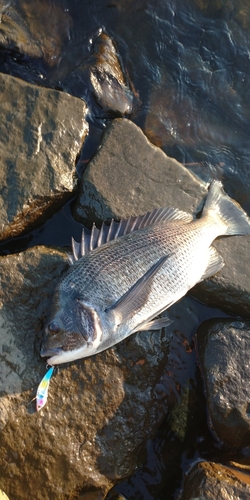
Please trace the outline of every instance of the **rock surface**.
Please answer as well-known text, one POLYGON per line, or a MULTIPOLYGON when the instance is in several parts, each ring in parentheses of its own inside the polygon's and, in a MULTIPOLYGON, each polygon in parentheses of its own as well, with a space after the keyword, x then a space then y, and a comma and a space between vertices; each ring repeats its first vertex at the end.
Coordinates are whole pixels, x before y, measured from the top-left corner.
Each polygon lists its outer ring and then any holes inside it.
MULTIPOLYGON (((102 499, 116 482, 132 474, 146 453, 146 441, 154 435, 160 423, 172 405, 176 408, 172 424, 176 426, 178 395, 184 386, 186 395, 190 373, 188 366, 193 362, 183 343, 185 339, 180 330, 194 331, 199 320, 192 307, 190 298, 186 298, 187 315, 182 314, 183 308, 179 303, 172 310, 173 327, 166 330, 135 334, 112 349, 58 370, 51 380, 47 405, 38 413, 34 411, 35 405, 33 400, 39 383, 45 372, 45 363, 39 357, 39 340, 53 285, 67 266, 65 256, 60 251, 37 247, 22 253, 0 258, 0 314, 1 330, 0 353, 0 485, 13 500, 27 500, 27 498, 64 500, 72 497, 102 499), (189 318, 189 327, 184 327, 183 320, 189 318), (177 328, 180 335, 173 335, 177 328)), ((181 414, 185 424, 188 409, 182 401, 181 414)))
POLYGON ((122 67, 119 58, 118 53, 113 41, 108 35, 103 32, 101 32, 94 42, 90 59, 88 62, 88 70, 90 79, 95 97, 104 111, 120 115, 127 115, 132 113, 133 108, 135 101, 135 97, 130 88, 128 80, 122 67))
POLYGON ((91 48, 89 54, 78 64, 74 70, 67 75, 60 74, 60 67, 57 77, 62 82, 63 88, 74 95, 81 97, 88 103, 92 116, 97 115, 100 119, 100 115, 104 117, 130 115, 136 110, 141 103, 139 99, 138 95, 128 77, 125 69, 122 64, 120 56, 114 40, 106 33, 101 28, 98 33, 91 40, 91 48))
MULTIPOLYGON (((118 219, 132 215, 142 214, 157 207, 170 206, 195 214, 200 211, 207 192, 205 185, 177 161, 167 156, 158 148, 150 143, 142 132, 136 125, 125 119, 115 119, 105 134, 101 146, 96 154, 90 162, 82 178, 80 192, 74 211, 76 219, 84 223, 91 221, 99 223, 103 220, 118 219)), ((250 278, 246 271, 250 266, 250 255, 248 250, 250 241, 250 236, 225 238, 214 243, 225 262, 224 268, 215 276, 199 284, 191 293, 200 300, 234 314, 250 316, 250 278)))
POLYGON ((250 322, 243 323, 238 321, 232 322, 228 320, 210 320, 202 324, 198 330, 197 335, 197 345, 205 387, 208 410, 213 429, 219 439, 229 446, 238 448, 250 446, 250 375, 249 371, 250 361, 250 322))
POLYGON ((250 269, 250 254, 249 250, 250 238, 247 234, 247 236, 239 236, 215 241, 213 245, 223 257, 225 264, 224 268, 216 275, 196 285, 192 290, 192 295, 202 302, 206 302, 210 305, 224 310, 230 314, 234 314, 249 318, 250 316, 250 276, 247 270, 250 269))
POLYGON ((0 241, 29 230, 43 221, 49 213, 56 210, 72 195, 77 183, 75 167, 76 157, 88 132, 88 126, 85 120, 86 104, 81 100, 54 90, 49 90, 28 84, 10 76, 1 74, 0 78, 1 104, 0 102, 1 122, 0 145, 1 154, 0 172, 0 241))
POLYGON ((157 207, 181 205, 181 209, 194 213, 197 209, 197 205, 201 208, 201 203, 207 191, 205 186, 177 161, 165 155, 161 150, 150 143, 142 132, 140 128, 128 120, 124 119, 115 119, 106 132, 98 152, 90 162, 82 178, 80 194, 76 203, 75 212, 77 220, 84 222, 117 219, 146 212, 157 207))
POLYGON ((185 480, 182 494, 178 498, 178 500, 213 500, 217 498, 221 500, 248 500, 250 495, 250 477, 249 475, 231 468, 212 462, 199 462, 192 467, 185 480))
POLYGON ((0 45, 5 49, 13 51, 32 58, 42 59, 50 66, 57 66, 62 56, 63 41, 67 38, 72 21, 69 15, 60 7, 52 4, 48 1, 42 2, 38 0, 31 1, 26 0, 17 3, 13 6, 5 2, 1 2, 0 13, 1 17, 0 36, 0 45))

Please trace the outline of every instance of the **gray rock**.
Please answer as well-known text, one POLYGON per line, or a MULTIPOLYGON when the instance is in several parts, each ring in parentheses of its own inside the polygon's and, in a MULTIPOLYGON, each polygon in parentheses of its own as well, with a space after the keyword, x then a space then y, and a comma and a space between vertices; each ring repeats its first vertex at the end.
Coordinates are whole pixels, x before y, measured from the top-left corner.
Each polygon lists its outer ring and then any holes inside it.
POLYGON ((248 500, 250 495, 250 490, 249 475, 232 468, 223 466, 223 465, 211 462, 199 462, 193 466, 185 479, 183 490, 181 494, 179 495, 178 500, 213 500, 217 498, 221 500, 248 500))
POLYGON ((223 257, 225 265, 221 271, 214 276, 196 285, 192 290, 192 295, 202 302, 205 302, 214 307, 220 308, 230 314, 234 314, 249 318, 250 314, 250 275, 248 271, 250 268, 250 254, 249 250, 250 240, 250 235, 245 236, 241 236, 225 238, 216 241, 214 245, 218 251, 223 257))
POLYGON ((88 132, 88 126, 85 120, 86 110, 86 104, 81 100, 59 92, 30 85, 10 76, 0 74, 0 81, 1 103, 0 102, 1 122, 0 145, 1 156, 0 169, 0 241, 29 230, 36 225, 44 221, 47 215, 60 207, 72 194, 76 187, 77 182, 75 168, 76 157, 88 132))
MULTIPOLYGON (((77 220, 84 223, 95 222, 99 223, 103 220, 118 219, 132 215, 142 214, 157 207, 172 206, 188 212, 194 215, 201 209, 207 192, 204 184, 200 181, 180 163, 164 154, 162 150, 151 144, 142 132, 136 125, 125 119, 115 119, 105 134, 100 149, 88 165, 81 182, 80 192, 74 208, 74 213, 77 220)), ((250 268, 250 255, 248 250, 250 242, 250 236, 237 237, 219 239, 215 245, 225 262, 225 266, 216 276, 204 281, 191 290, 191 294, 200 300, 214 307, 215 306, 231 313, 249 316, 250 312, 250 277, 246 270, 250 268)))
POLYGON ((106 132, 101 145, 97 153, 88 165, 81 182, 80 193, 75 206, 75 218, 81 222, 86 223, 90 221, 97 222, 114 218, 118 219, 132 215, 137 215, 157 207, 174 206, 193 213, 197 210, 197 206, 201 208, 201 203, 207 191, 205 186, 177 161, 166 156, 161 150, 150 143, 139 127, 125 119, 115 119, 106 132))
POLYGON ((177 410, 178 398, 182 385, 186 388, 190 370, 187 363, 193 362, 183 345, 183 335, 174 335, 175 329, 184 330, 183 322, 185 317, 185 329, 190 335, 198 323, 198 318, 193 309, 190 298, 185 299, 186 316, 182 313, 183 309, 179 303, 171 310, 171 318, 175 320, 171 329, 154 332, 141 332, 132 336, 112 349, 58 370, 51 380, 47 405, 38 413, 34 411, 35 405, 33 400, 39 383, 45 372, 45 363, 39 358, 39 339, 51 296, 52 288, 67 266, 65 256, 60 251, 37 247, 18 254, 0 258, 0 321, 1 329, 0 354, 0 485, 11 498, 45 500, 53 499, 60 500, 75 496, 97 499, 104 498, 108 490, 119 480, 131 475, 145 456, 147 439, 152 438, 162 420, 171 407, 175 406, 174 429, 181 426, 184 418, 186 427, 187 401, 182 402, 181 414, 177 410), (179 344, 180 354, 176 356, 176 348, 179 344))
POLYGON ((250 359, 250 322, 232 322, 228 320, 210 320, 202 324, 198 330, 197 335, 197 345, 204 382, 208 409, 212 428, 220 440, 232 447, 245 447, 250 445, 250 375, 249 371, 250 359))

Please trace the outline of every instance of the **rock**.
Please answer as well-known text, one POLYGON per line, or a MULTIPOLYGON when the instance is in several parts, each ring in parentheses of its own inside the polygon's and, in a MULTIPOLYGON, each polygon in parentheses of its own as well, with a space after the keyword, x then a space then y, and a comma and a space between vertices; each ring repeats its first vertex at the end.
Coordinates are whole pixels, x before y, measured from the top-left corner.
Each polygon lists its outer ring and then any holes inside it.
POLYGON ((178 500, 213 500, 218 497, 221 500, 227 500, 231 499, 236 500, 248 500, 250 493, 250 486, 249 475, 213 462, 199 462, 194 465, 185 479, 183 490, 181 494, 179 495, 178 500))
POLYGON ((102 108, 103 114, 115 116, 131 115, 141 104, 138 95, 128 77, 126 71, 123 67, 115 43, 109 35, 100 30, 98 35, 93 38, 92 46, 88 57, 72 72, 72 70, 65 79, 65 75, 59 73, 60 81, 63 81, 63 87, 73 94, 84 98, 88 103, 92 113, 97 114, 100 118, 100 107, 102 108), (89 87, 94 100, 89 95, 88 89, 89 87))
POLYGON ((81 182, 80 193, 75 206, 74 212, 77 220, 84 223, 91 221, 100 223, 101 220, 119 219, 127 216, 140 214, 157 207, 170 206, 181 206, 182 209, 193 213, 204 198, 207 192, 204 184, 194 177, 191 173, 175 160, 166 156, 160 149, 150 144, 140 128, 127 119, 115 119, 105 133, 101 146, 97 153, 88 165, 81 182))
POLYGON ((197 346, 205 388, 208 410, 213 431, 215 432, 219 439, 229 446, 238 448, 250 446, 250 375, 249 371, 250 359, 250 322, 245 322, 226 320, 209 320, 200 326, 197 333, 197 346))
POLYGON ((57 66, 62 56, 62 51, 63 43, 68 36, 72 21, 69 15, 60 7, 52 4, 48 1, 42 2, 38 0, 31 1, 26 0, 13 6, 5 3, 0 8, 1 21, 0 30, 0 44, 4 49, 13 51, 32 58, 42 59, 50 66, 57 66))
POLYGON ((204 301, 213 307, 219 308, 229 313, 247 317, 250 317, 250 277, 247 271, 250 267, 250 256, 249 251, 250 237, 248 236, 240 236, 218 240, 213 244, 223 258, 225 265, 221 271, 214 276, 207 279, 201 283, 197 284, 192 290, 192 295, 202 302, 204 301))
MULTIPOLYGON (((105 134, 100 148, 89 164, 81 180, 80 192, 74 208, 74 215, 77 220, 84 223, 95 222, 99 225, 102 220, 118 219, 144 213, 157 207, 170 206, 195 214, 200 211, 207 191, 204 184, 200 181, 182 165, 165 154, 158 148, 150 143, 142 132, 136 125, 125 119, 115 119, 105 134)), ((225 260, 225 266, 216 276, 202 282, 190 292, 199 300, 222 309, 231 313, 249 316, 250 312, 250 277, 246 271, 250 266, 250 255, 248 250, 250 242, 250 236, 239 236, 231 238, 224 238, 214 244, 225 260)))
POLYGON ((0 241, 27 231, 44 221, 48 215, 60 207, 72 195, 77 183, 75 167, 76 157, 88 132, 88 127, 85 117, 87 111, 85 102, 54 90, 48 90, 25 83, 20 80, 7 75, 0 74, 0 89, 2 98, 0 103, 1 121, 0 146, 1 150, 0 181, 1 188, 0 195, 0 241))
POLYGON ((98 102, 104 111, 116 114, 126 115, 131 114, 135 103, 135 97, 130 88, 129 83, 122 68, 117 51, 113 41, 108 35, 103 32, 101 32, 94 42, 89 63, 89 70, 90 80, 93 87, 94 94, 98 102))
MULTIPOLYGON (((141 332, 130 337, 112 349, 58 370, 51 380, 47 404, 39 413, 34 411, 35 404, 33 400, 39 383, 45 372, 45 363, 39 357, 39 338, 50 300, 52 288, 66 267, 66 256, 58 251, 40 247, 30 249, 22 253, 0 258, 0 314, 1 330, 0 353, 0 484, 10 497, 25 500, 29 498, 62 500, 73 497, 102 499, 116 482, 131 475, 145 456, 147 439, 152 438, 165 415, 176 402, 182 386, 186 386, 190 371, 187 365, 193 362, 183 342, 183 335, 173 335, 176 328, 182 329, 182 317, 186 319, 178 303, 172 311, 172 318, 176 320, 172 329, 152 332, 141 332), (163 372, 167 365, 170 372, 163 372)), ((187 298, 186 307, 188 311, 190 334, 199 322, 190 304, 191 299, 187 298)), ((181 423, 187 412, 184 399, 181 410, 182 416, 176 409, 175 414, 181 423)), ((179 425, 175 417, 175 426, 179 425)))

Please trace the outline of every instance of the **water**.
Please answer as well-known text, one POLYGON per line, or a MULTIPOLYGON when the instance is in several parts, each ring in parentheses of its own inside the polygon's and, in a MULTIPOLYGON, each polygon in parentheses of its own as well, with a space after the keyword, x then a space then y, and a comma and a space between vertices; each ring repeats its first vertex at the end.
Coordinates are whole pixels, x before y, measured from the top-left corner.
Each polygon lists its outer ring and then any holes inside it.
MULTIPOLYGON (((122 62, 135 89, 138 93, 141 103, 133 112, 130 119, 140 126, 151 141, 207 182, 214 178, 221 179, 229 195, 237 200, 250 215, 250 180, 248 164, 250 145, 249 138, 250 108, 250 6, 247 0, 224 2, 220 0, 55 0, 17 0, 8 2, 0 1, 0 13, 4 15, 9 37, 0 25, 0 71, 14 75, 30 82, 68 92, 87 101, 89 110, 90 135, 83 149, 78 169, 80 174, 100 143, 102 133, 110 119, 93 99, 89 80, 82 69, 88 60, 93 43, 100 29, 104 30, 116 43, 122 62), (22 39, 22 45, 17 49, 17 38, 22 39)), ((166 421, 155 441, 148 444, 147 464, 135 477, 120 487, 120 491, 131 500, 135 498, 152 499, 164 498, 164 473, 167 461, 165 448, 169 442, 170 430, 166 421)), ((79 240, 81 227, 71 216, 71 201, 42 227, 23 237, 1 244, 0 249, 1 254, 23 250, 28 247, 39 244, 69 246, 71 234, 79 240)), ((172 481, 169 498, 173 498, 180 484, 182 468, 187 469, 189 457, 216 455, 216 445, 203 422, 202 429, 193 436, 193 451, 185 452, 172 481)), ((195 374, 194 383, 200 384, 199 375, 195 374)), ((173 450, 176 443, 176 436, 172 434, 173 450)))

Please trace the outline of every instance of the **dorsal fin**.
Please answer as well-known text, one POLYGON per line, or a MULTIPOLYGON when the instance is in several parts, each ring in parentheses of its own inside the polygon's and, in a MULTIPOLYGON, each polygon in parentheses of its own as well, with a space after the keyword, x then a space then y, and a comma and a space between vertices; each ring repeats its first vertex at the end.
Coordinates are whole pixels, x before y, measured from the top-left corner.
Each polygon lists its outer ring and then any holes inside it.
POLYGON ((70 266, 78 260, 92 250, 108 242, 116 239, 127 234, 148 226, 164 221, 170 222, 176 220, 180 223, 184 224, 192 221, 194 219, 191 215, 176 209, 167 207, 163 209, 162 208, 156 209, 143 215, 136 216, 132 216, 127 219, 123 219, 119 222, 112 220, 110 225, 108 225, 103 222, 100 230, 96 228, 94 223, 90 235, 86 234, 83 228, 82 234, 81 243, 76 242, 72 237, 72 251, 73 255, 68 254, 68 259, 70 266))

